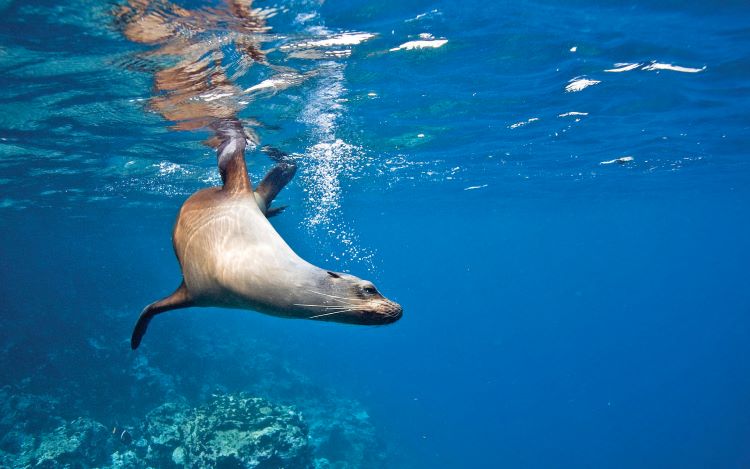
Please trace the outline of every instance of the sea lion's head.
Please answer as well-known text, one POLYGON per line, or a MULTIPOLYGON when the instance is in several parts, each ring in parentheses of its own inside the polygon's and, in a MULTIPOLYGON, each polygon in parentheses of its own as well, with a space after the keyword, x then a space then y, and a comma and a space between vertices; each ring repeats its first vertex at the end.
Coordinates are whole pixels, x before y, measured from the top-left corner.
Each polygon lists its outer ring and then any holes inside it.
POLYGON ((402 317, 402 308, 399 304, 384 297, 372 283, 349 274, 329 271, 325 271, 323 277, 318 284, 319 288, 315 290, 310 290, 311 297, 316 299, 305 305, 309 314, 308 319, 364 325, 383 325, 393 323, 402 317))

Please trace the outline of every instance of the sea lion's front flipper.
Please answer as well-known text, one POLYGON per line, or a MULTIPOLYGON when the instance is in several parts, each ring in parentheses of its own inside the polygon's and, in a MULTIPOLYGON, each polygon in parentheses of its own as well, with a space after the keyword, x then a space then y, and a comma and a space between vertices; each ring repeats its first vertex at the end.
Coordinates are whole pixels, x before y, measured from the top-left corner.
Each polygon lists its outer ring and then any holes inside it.
POLYGON ((270 208, 272 202, 284 186, 288 184, 296 173, 296 165, 292 159, 286 154, 277 149, 270 147, 264 147, 263 151, 269 155, 277 164, 268 172, 255 191, 255 198, 262 212, 268 217, 276 215, 282 211, 284 207, 273 209, 270 208))
POLYGON ((131 348, 134 350, 138 348, 145 333, 151 319, 156 315, 170 310, 192 306, 192 302, 184 282, 183 282, 174 293, 167 297, 157 301, 149 305, 143 310, 138 319, 134 328, 131 339, 131 348))
POLYGON ((270 218, 280 214, 289 206, 284 205, 286 206, 275 207, 267 209, 267 210, 265 214, 267 218, 270 218))

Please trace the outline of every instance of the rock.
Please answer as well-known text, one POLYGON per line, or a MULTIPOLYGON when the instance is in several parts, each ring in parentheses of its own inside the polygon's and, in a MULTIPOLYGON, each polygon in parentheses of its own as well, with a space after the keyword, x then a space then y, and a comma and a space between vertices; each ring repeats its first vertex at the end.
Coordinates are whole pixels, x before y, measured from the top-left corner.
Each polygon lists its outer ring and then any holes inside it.
POLYGON ((31 467, 50 468, 130 468, 137 469, 146 467, 139 457, 123 443, 119 435, 113 434, 111 429, 88 417, 78 417, 68 421, 59 415, 58 400, 49 396, 28 394, 7 386, 0 391, 0 468, 27 468, 31 467))
POLYGON ((14 465, 19 466, 29 465, 36 467, 100 467, 110 462, 113 449, 109 431, 103 425, 88 418, 78 418, 71 422, 62 425, 53 431, 39 436, 39 447, 19 454, 14 465))
POLYGON ((117 468, 138 469, 144 469, 148 467, 144 461, 132 450, 127 450, 123 451, 115 451, 111 456, 111 466, 106 466, 113 469, 117 468))
POLYGON ((185 464, 185 454, 184 447, 183 449, 180 445, 179 447, 175 448, 172 454, 172 460, 176 465, 180 466, 184 466, 185 464))
POLYGON ((387 468, 385 445, 379 439, 369 416, 358 401, 341 398, 299 404, 310 426, 310 437, 312 450, 316 458, 316 468, 352 469, 364 467, 371 468, 387 468))
POLYGON ((21 392, 9 386, 0 387, 0 433, 6 433, 14 430, 29 433, 39 433, 56 428, 65 421, 58 416, 59 399, 51 396, 30 394, 21 392))
POLYGON ((160 448, 171 449, 180 445, 182 434, 180 427, 188 419, 191 412, 191 408, 183 402, 169 402, 158 407, 149 413, 146 417, 144 432, 143 432, 150 446, 160 448))

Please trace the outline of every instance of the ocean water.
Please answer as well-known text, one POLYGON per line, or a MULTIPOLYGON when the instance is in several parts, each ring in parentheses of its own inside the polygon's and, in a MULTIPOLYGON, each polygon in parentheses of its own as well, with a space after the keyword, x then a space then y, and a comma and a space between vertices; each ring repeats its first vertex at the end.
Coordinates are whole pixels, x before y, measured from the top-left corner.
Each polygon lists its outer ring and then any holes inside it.
MULTIPOLYGON (((504 2, 286 0, 255 3, 268 28, 248 36, 224 19, 196 35, 186 25, 169 33, 192 44, 212 44, 198 56, 223 75, 187 101, 234 110, 259 145, 270 144, 294 156, 299 172, 278 198, 288 208, 271 223, 300 256, 323 267, 368 278, 405 309, 403 318, 392 326, 368 327, 274 318, 249 311, 197 308, 169 312, 154 319, 140 349, 130 351, 131 328, 143 306, 171 292, 181 279, 169 236, 180 204, 194 191, 220 183, 214 150, 202 143, 211 132, 170 117, 155 101, 175 91, 157 87, 154 76, 172 64, 151 45, 129 41, 114 16, 123 3, 4 0, 0 2, 0 380, 4 408, 0 423, 1 465, 26 467, 55 430, 80 417, 131 433, 133 442, 114 436, 65 458, 100 451, 113 466, 131 467, 110 454, 145 452, 143 423, 152 410, 171 401, 198 406, 216 396, 244 392, 298 410, 308 426, 315 467, 750 468, 750 163, 746 149, 750 134, 750 6, 746 2, 604 1, 599 2, 531 0, 504 2), (266 53, 267 64, 254 63, 237 45, 238 37, 250 38, 266 53), (230 91, 219 97, 216 83, 229 83, 230 91)), ((273 163, 254 149, 246 154, 252 181, 258 181, 273 163)), ((190 12, 222 7, 223 2, 190 0, 179 4, 190 12)), ((174 25, 180 17, 164 2, 152 7, 174 25)), ((104 467, 103 461, 80 456, 91 467, 104 467)), ((56 468, 73 459, 47 460, 56 468)))

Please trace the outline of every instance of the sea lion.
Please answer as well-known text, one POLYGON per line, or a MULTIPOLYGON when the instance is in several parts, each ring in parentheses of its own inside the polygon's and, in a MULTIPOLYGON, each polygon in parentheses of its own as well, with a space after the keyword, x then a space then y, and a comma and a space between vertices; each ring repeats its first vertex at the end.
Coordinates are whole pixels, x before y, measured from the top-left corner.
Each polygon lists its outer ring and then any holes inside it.
POLYGON ((271 154, 278 162, 253 192, 244 160, 246 137, 241 124, 235 118, 218 121, 214 128, 219 144, 217 151, 218 164, 223 186, 199 190, 181 206, 173 232, 173 246, 182 270, 183 281, 173 294, 146 307, 136 323, 131 340, 131 348, 137 349, 151 319, 156 315, 169 310, 194 306, 215 306, 231 308, 249 309, 280 317, 310 319, 366 325, 381 325, 395 322, 402 317, 402 306, 382 296, 373 284, 352 275, 325 270, 303 260, 286 243, 267 220, 267 216, 278 213, 269 207, 276 195, 292 178, 296 169, 295 163, 278 154, 271 154))
POLYGON ((215 306, 256 310, 271 315, 362 324, 388 324, 400 319, 403 311, 399 305, 383 297, 371 283, 350 275, 321 269, 301 259, 274 230, 266 218, 280 213, 283 208, 270 208, 278 192, 293 178, 296 168, 294 162, 282 153, 270 151, 277 164, 253 191, 244 160, 247 142, 259 143, 258 135, 249 127, 260 126, 258 122, 240 121, 238 114, 251 100, 265 92, 277 92, 285 87, 297 85, 315 73, 299 73, 286 67, 272 66, 260 48, 260 37, 268 31, 266 20, 273 10, 251 8, 251 0, 224 0, 224 6, 188 10, 166 0, 129 0, 114 11, 115 21, 127 38, 137 43, 155 46, 153 51, 140 53, 125 65, 143 71, 154 71, 154 94, 149 101, 149 108, 173 123, 172 128, 182 130, 210 130, 214 135, 204 143, 216 149, 223 186, 201 190, 191 196, 181 207, 173 232, 173 245, 183 273, 183 281, 173 294, 146 307, 137 321, 131 340, 132 349, 137 349, 152 317, 168 310, 194 306, 215 306), (243 91, 233 80, 255 65, 266 67, 274 74, 267 80, 243 91), (225 64, 227 50, 239 55, 231 61, 238 66, 230 75, 225 64))

